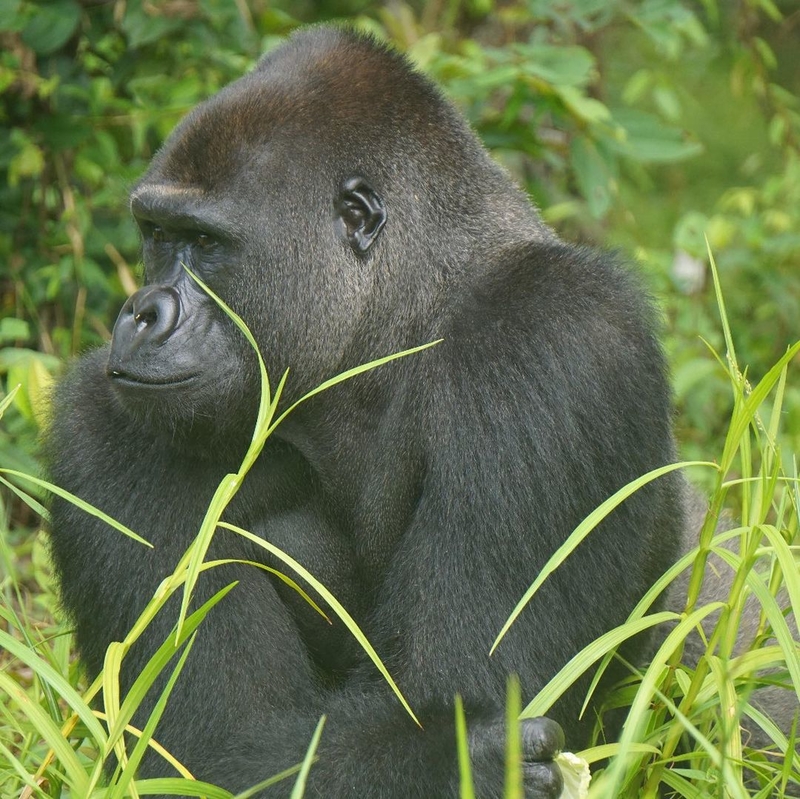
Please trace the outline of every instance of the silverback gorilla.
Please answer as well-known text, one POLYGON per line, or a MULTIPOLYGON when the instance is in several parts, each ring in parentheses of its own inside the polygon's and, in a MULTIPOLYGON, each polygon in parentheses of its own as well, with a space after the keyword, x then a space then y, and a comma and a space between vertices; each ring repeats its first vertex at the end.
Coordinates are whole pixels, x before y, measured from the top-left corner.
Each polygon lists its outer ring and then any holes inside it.
MULTIPOLYGON (((590 511, 630 480, 673 460, 670 393, 650 307, 632 276, 611 257, 560 242, 437 89, 400 56, 370 39, 342 29, 321 27, 302 32, 263 59, 255 70, 195 109, 177 128, 131 196, 131 208, 141 230, 146 284, 121 310, 110 346, 82 357, 59 388, 46 450, 52 479, 128 525, 155 545, 148 550, 60 499, 53 503, 52 546, 65 608, 74 621, 80 653, 90 676, 99 673, 108 643, 121 639, 194 538, 218 480, 236 469, 250 439, 259 395, 258 360, 235 325, 186 273, 185 265, 231 306, 250 326, 272 376, 291 370, 283 400, 287 405, 337 372, 439 338, 441 344, 349 380, 303 404, 273 435, 224 517, 287 551, 321 580, 356 618, 420 718, 422 730, 415 725, 342 623, 327 624, 296 592, 260 569, 236 562, 202 572, 195 601, 239 581, 205 620, 155 736, 199 778, 239 791, 301 761, 320 715, 328 718, 307 794, 319 797, 457 797, 453 695, 464 697, 477 795, 502 795, 507 675, 517 673, 527 700, 582 646, 621 621, 675 556, 682 523, 679 480, 660 478, 618 508, 543 586, 491 658, 488 651, 503 622, 549 556, 590 511)), ((542 719, 522 723, 526 796, 555 797, 560 789, 558 721, 571 749, 584 745, 587 731, 578 720, 583 682, 542 719)), ((167 605, 124 662, 123 691, 176 624, 177 604, 167 605)), ((219 528, 207 558, 270 562, 261 548, 219 528)), ((143 775, 169 775, 167 763, 153 755, 142 764, 143 775)), ((639 641, 626 654, 641 659, 647 642, 639 641)), ((267 796, 287 796, 286 780, 267 796)))

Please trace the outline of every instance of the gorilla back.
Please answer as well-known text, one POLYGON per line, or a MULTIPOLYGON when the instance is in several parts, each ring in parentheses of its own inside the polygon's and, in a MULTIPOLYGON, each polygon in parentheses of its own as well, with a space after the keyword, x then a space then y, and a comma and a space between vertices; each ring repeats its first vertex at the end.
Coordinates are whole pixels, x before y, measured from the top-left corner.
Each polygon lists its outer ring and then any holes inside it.
MULTIPOLYGON (((396 53, 349 31, 324 27, 301 32, 265 58, 255 70, 200 106, 180 124, 132 194, 131 206, 142 233, 145 285, 122 308, 110 346, 83 357, 60 386, 47 446, 52 479, 136 530, 155 545, 147 550, 59 499, 53 504, 52 545, 65 608, 75 622, 80 654, 91 676, 98 674, 109 642, 120 640, 193 539, 219 479, 237 466, 251 435, 260 390, 257 360, 241 333, 185 272, 189 268, 246 320, 273 376, 290 367, 285 403, 349 367, 439 338, 439 345, 345 382, 301 405, 274 433, 224 517, 289 552, 332 590, 363 628, 423 723, 418 730, 341 623, 327 624, 293 591, 260 569, 234 561, 202 572, 195 596, 199 603, 233 580, 239 583, 205 620, 155 736, 198 777, 238 791, 301 761, 320 714, 329 716, 308 790, 313 797, 457 797, 453 695, 464 697, 478 796, 502 795, 504 735, 502 721, 507 675, 517 673, 528 700, 579 649, 621 621, 673 558, 682 524, 678 482, 667 476, 634 495, 596 529, 534 597, 491 658, 488 649, 510 611, 554 550, 588 513, 625 483, 673 459, 670 393, 648 303, 632 277, 610 257, 560 241, 484 149, 455 109, 396 53)), ((545 721, 523 727, 529 796, 557 796, 559 774, 549 761, 559 742, 545 721)), ((169 603, 130 651, 123 668, 124 691, 176 623, 177 607, 169 603)), ((262 548, 219 528, 207 558, 270 562, 262 548)), ((572 749, 583 745, 587 730, 577 721, 583 686, 553 709, 572 749)), ((152 755, 141 767, 147 776, 170 773, 165 762, 152 755)), ((626 655, 641 660, 647 643, 639 640, 626 655)), ((141 723, 157 696, 158 685, 137 718, 141 723)))

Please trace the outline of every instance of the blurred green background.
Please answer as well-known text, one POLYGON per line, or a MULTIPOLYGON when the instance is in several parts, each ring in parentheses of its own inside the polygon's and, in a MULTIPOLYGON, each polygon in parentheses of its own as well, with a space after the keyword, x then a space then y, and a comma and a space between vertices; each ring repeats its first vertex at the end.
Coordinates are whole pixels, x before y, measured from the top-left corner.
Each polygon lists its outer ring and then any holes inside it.
MULTIPOLYGON (((470 119, 490 149, 528 191, 548 221, 567 239, 623 249, 637 261, 664 314, 665 339, 673 368, 679 437, 685 457, 714 457, 727 426, 730 398, 726 376, 709 349, 724 350, 706 249, 707 236, 718 264, 739 358, 759 378, 800 334, 800 2, 796 0, 508 0, 435 0, 431 2, 271 2, 255 0, 0 0, 0 373, 4 392, 21 383, 15 403, 0 424, 0 464, 35 471, 35 440, 46 406, 46 385, 66 359, 107 338, 119 305, 138 279, 138 239, 127 209, 127 192, 175 123, 195 104, 241 74, 298 25, 341 18, 394 43, 432 76, 470 119)), ((783 419, 784 453, 800 452, 800 384, 790 378, 783 419)), ((18 530, 34 520, 16 518, 18 530)))

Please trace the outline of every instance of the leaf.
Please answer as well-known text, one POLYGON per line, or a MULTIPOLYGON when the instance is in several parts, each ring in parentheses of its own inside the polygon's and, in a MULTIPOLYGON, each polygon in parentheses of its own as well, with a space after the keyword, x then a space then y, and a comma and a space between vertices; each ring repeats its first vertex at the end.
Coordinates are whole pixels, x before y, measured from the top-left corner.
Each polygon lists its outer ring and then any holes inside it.
POLYGON ((76 30, 80 21, 81 13, 80 6, 72 0, 58 0, 50 3, 37 3, 35 13, 24 28, 21 35, 23 42, 33 49, 38 55, 47 55, 57 50, 67 42, 76 30))
POLYGON ((599 100, 586 96, 583 92, 572 86, 557 87, 556 92, 571 112, 586 124, 606 122, 611 121, 611 113, 607 106, 599 100))
POLYGON ((20 23, 21 0, 0 0, 0 30, 5 31, 17 31, 20 23))
POLYGON ((13 157, 8 165, 8 182, 10 186, 17 186, 21 179, 36 177, 40 176, 44 170, 45 164, 45 155, 41 147, 17 129, 12 131, 10 138, 17 150, 17 154, 13 157))
POLYGON ((170 19, 158 14, 150 14, 144 11, 142 3, 138 0, 133 0, 127 3, 126 13, 119 28, 128 36, 128 45, 135 49, 154 42, 163 37, 186 28, 186 20, 170 19))
POLYGON ((629 109, 618 109, 613 111, 613 119, 625 130, 626 136, 621 142, 610 138, 608 146, 625 156, 644 163, 666 163, 684 160, 701 154, 704 150, 701 144, 687 140, 679 128, 665 125, 654 115, 629 109))
POLYGON ((555 85, 581 87, 587 85, 593 77, 595 62, 593 55, 583 47, 575 46, 558 46, 543 44, 519 45, 515 50, 526 59, 521 67, 525 73, 555 85))
POLYGON ((0 344, 12 343, 17 340, 27 340, 30 336, 30 322, 10 316, 0 319, 0 344))
POLYGON ((571 160, 577 182, 580 190, 587 202, 590 212, 594 218, 599 219, 607 212, 611 204, 612 188, 615 181, 611 167, 598 149, 594 141, 585 136, 579 136, 574 139, 571 146, 571 160))

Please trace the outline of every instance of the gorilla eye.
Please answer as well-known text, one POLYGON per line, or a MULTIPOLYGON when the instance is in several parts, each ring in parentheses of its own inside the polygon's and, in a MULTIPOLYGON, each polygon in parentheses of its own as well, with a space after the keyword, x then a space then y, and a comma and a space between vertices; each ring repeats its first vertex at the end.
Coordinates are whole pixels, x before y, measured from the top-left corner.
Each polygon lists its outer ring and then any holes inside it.
POLYGON ((163 242, 165 239, 163 228, 157 226, 153 226, 151 230, 151 234, 152 238, 155 242, 163 242))
POLYGON ((200 247, 205 248, 210 247, 216 244, 216 240, 211 236, 205 233, 199 233, 196 237, 195 241, 200 247))

